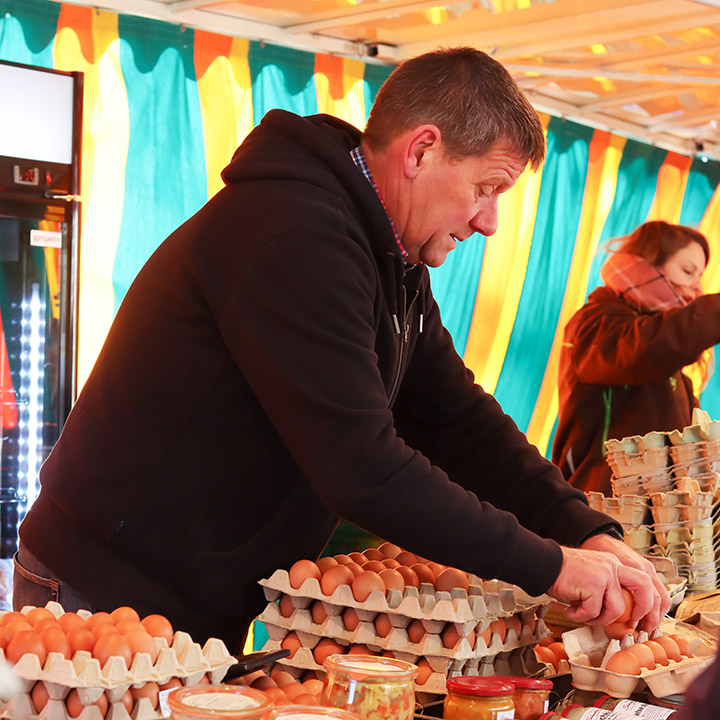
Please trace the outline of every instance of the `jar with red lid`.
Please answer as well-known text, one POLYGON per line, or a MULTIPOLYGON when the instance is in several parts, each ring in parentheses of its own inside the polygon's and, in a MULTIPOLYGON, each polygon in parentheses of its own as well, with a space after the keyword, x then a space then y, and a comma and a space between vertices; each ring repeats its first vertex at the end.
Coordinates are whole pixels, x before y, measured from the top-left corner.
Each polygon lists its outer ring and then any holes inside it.
POLYGON ((262 691, 242 686, 222 685, 200 685, 183 687, 172 691, 166 700, 170 711, 170 720, 265 720, 274 703, 262 691))
POLYGON ((448 720, 510 720, 514 719, 513 685, 509 683, 500 681, 493 677, 465 676, 459 676, 448 679, 447 684, 447 693, 443 707, 443 719, 448 720))
POLYGON ((553 686, 552 681, 545 679, 520 676, 493 676, 496 680, 513 685, 514 689, 513 696, 516 720, 537 720, 548 711, 549 703, 549 696, 553 686))
POLYGON ((411 720, 415 712, 415 689, 414 680, 418 673, 418 667, 411 663, 391 658, 368 655, 354 655, 332 654, 325 659, 324 664, 327 674, 322 694, 322 704, 348 710, 367 720, 411 720))

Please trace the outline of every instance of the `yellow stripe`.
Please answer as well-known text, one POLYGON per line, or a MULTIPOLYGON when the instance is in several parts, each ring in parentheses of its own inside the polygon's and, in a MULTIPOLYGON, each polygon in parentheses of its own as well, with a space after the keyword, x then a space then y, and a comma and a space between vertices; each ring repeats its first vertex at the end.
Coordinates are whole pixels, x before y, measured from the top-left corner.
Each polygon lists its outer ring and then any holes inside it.
POLYGON ((705 211, 698 228, 707 238, 711 251, 709 262, 702 278, 702 285, 704 293, 711 293, 720 292, 720 249, 720 185, 718 185, 705 211))
POLYGON ((571 316, 583 304, 587 290, 588 276, 602 230, 612 205, 616 190, 618 170, 626 139, 603 131, 595 131, 589 147, 589 165, 580 221, 563 303, 544 376, 527 433, 528 440, 535 444, 542 454, 546 452, 550 436, 558 411, 558 396, 557 392, 559 359, 564 329, 571 316))
POLYGON ((361 61, 318 53, 315 57, 315 72, 314 76, 318 108, 318 112, 330 114, 340 118, 360 129, 364 128, 365 120, 364 92, 363 81, 365 64, 361 61))
POLYGON ((196 30, 195 35, 196 63, 199 52, 212 53, 214 48, 221 45, 225 53, 216 55, 207 68, 198 69, 198 89, 202 119, 206 164, 208 199, 225 186, 219 174, 228 164, 237 147, 252 128, 253 124, 250 71, 248 61, 249 40, 237 38, 232 39, 196 30))
POLYGON ((668 222, 677 224, 680 217, 683 199, 692 162, 692 157, 680 155, 675 153, 669 152, 659 171, 657 181, 657 190, 646 220, 664 220, 668 222))
MULTIPOLYGON (((524 282, 532 239, 542 176, 542 169, 534 173, 526 171, 521 176, 514 187, 499 197, 498 205, 498 231, 486 241, 481 274, 464 357, 465 364, 475 373, 477 382, 488 392, 493 392, 497 384, 511 335, 524 282)), ((543 128, 546 132, 550 116, 542 115, 543 128)))
MULTIPOLYGON (((119 61, 118 14, 92 9, 92 57, 86 57, 81 50, 76 33, 68 28, 61 29, 56 36, 54 47, 55 68, 81 70, 84 74, 84 92, 82 164, 81 173, 82 213, 80 253, 78 347, 78 387, 82 386, 99 352, 113 318, 114 304, 112 273, 122 217, 125 169, 129 134, 129 117, 125 87, 119 61)), ((82 48, 88 53, 86 41, 82 48)))

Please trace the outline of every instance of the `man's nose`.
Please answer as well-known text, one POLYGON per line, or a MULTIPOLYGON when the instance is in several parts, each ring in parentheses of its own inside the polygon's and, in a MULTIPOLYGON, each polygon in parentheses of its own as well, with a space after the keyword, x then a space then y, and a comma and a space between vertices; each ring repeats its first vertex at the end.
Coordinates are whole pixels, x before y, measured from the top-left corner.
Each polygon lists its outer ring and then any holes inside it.
POLYGON ((487 201, 470 221, 470 225, 475 231, 487 236, 493 235, 497 229, 497 198, 493 197, 487 201))

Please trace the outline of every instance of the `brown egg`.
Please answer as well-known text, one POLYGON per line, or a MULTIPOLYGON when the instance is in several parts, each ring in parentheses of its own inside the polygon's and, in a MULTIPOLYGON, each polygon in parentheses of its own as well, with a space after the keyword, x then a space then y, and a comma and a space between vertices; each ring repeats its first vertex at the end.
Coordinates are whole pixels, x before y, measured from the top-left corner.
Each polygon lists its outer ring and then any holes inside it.
POLYGON ((346 648, 330 638, 322 638, 317 644, 312 651, 313 657, 316 663, 321 666, 323 665, 325 658, 332 654, 344 653, 346 648))
POLYGON ((142 619, 141 623, 147 632, 153 637, 158 637, 165 638, 169 645, 172 644, 174 633, 173 627, 169 620, 164 616, 160 614, 149 614, 142 619))
POLYGON ((385 586, 383 580, 377 573, 371 572, 364 572, 354 578, 351 587, 354 598, 359 602, 364 602, 372 592, 378 592, 385 593, 385 586))
POLYGON ((105 623, 94 626, 91 631, 94 636, 97 639, 103 635, 110 634, 115 634, 119 633, 115 625, 105 623))
POLYGON ((487 624, 489 625, 482 631, 478 631, 478 635, 484 640, 485 644, 489 647, 491 643, 492 637, 492 629, 491 624, 487 624))
POLYGON ((168 681, 159 685, 159 690, 169 690, 177 688, 182 686, 182 681, 177 677, 172 677, 168 679, 168 681))
POLYGON ((49 627, 39 633, 47 652, 53 652, 62 654, 66 659, 70 659, 73 654, 70 643, 66 635, 59 626, 57 627, 49 627))
POLYGON ((350 561, 346 566, 352 571, 354 576, 356 576, 364 572, 363 567, 356 562, 350 561))
POLYGON ((669 660, 679 662, 681 659, 681 655, 680 650, 675 640, 666 635, 661 634, 653 638, 654 641, 659 643, 665 650, 669 660))
POLYGON ((426 566, 430 569, 436 579, 444 570, 448 567, 439 563, 433 562, 428 562, 426 566))
POLYGON ((72 630, 85 629, 86 625, 85 620, 76 613, 72 612, 66 612, 57 617, 57 622, 64 631, 69 634, 72 630))
POLYGON ((315 678, 310 678, 303 681, 302 684, 305 689, 312 695, 319 696, 323 689, 324 684, 322 680, 315 678))
POLYGON ((393 629, 393 627, 389 615, 386 613, 379 613, 375 618, 374 623, 375 629, 378 636, 384 638, 388 636, 393 629))
POLYGON ((292 681, 294 682, 287 685, 282 688, 286 696, 292 701, 299 695, 303 694, 307 692, 303 685, 296 681, 292 681))
POLYGON ((418 674, 416 680, 417 685, 424 685, 429 679, 433 672, 429 662, 426 658, 421 658, 416 664, 418 668, 418 674))
POLYGON ((127 667, 130 667, 132 660, 132 651, 130 646, 125 637, 118 633, 105 634, 98 638, 92 650, 92 654, 99 662, 102 668, 110 658, 118 656, 123 658, 127 667))
POLYGON ((307 580, 313 578, 319 581, 321 576, 321 571, 315 562, 307 559, 301 559, 294 563, 288 571, 289 582, 292 588, 297 589, 307 580))
POLYGON ((651 640, 649 640, 640 644, 646 645, 653 653, 656 665, 664 666, 668 665, 668 659, 667 654, 663 646, 656 642, 651 640))
POLYGON ((405 587, 412 587, 419 588, 420 583, 417 574, 411 568, 401 565, 396 568, 403 578, 405 583, 405 587))
POLYGON ((92 630, 99 625, 103 624, 107 624, 114 625, 114 621, 108 612, 102 611, 94 613, 86 619, 86 625, 87 629, 92 630))
POLYGON ((32 703, 37 713, 40 713, 47 703, 49 699, 49 695, 44 682, 38 680, 33 687, 31 694, 32 703))
POLYGON ((292 631, 287 633, 281 642, 281 647, 290 651, 289 657, 292 658, 300 647, 302 647, 302 644, 296 632, 292 631))
POLYGON ((348 557, 354 562, 361 566, 365 564, 369 559, 364 554, 360 552, 355 551, 348 554, 348 557))
POLYGON ((273 678, 275 682, 279 688, 285 688, 286 686, 296 682, 295 678, 292 674, 285 670, 279 670, 273 678))
MULTIPOLYGON (((65 699, 65 704, 68 716, 75 718, 81 714, 85 707, 80 700, 78 691, 75 687, 68 694, 65 699)), ((97 706, 100 711, 100 715, 104 717, 107 711, 108 703, 107 698, 104 693, 92 704, 97 706)))
POLYGON ((609 638, 621 640, 626 634, 630 634, 634 639, 637 635, 637 632, 630 626, 623 622, 613 622, 606 626, 604 629, 609 638))
POLYGON ((395 556, 395 560, 397 560, 400 564, 405 566, 410 567, 417 562, 417 556, 410 552, 403 550, 395 556))
POLYGON ((459 588, 468 591, 469 587, 469 581, 467 573, 456 568, 447 567, 436 576, 434 584, 437 591, 450 591, 455 588, 459 588))
POLYGON ((43 620, 56 620, 56 619, 52 612, 46 608, 42 607, 35 607, 27 612, 25 615, 25 619, 33 626, 37 625, 37 623, 43 620))
POLYGON ((415 618, 407 625, 406 630, 407 635, 410 642, 415 643, 420 643, 426 634, 426 629, 422 622, 419 618, 415 618))
POLYGON ((151 707, 156 710, 158 706, 158 695, 159 691, 158 684, 152 681, 148 681, 137 687, 131 687, 130 690, 133 699, 137 701, 142 698, 147 698, 150 702, 151 707))
POLYGON ((360 622, 360 620, 355 609, 356 608, 348 607, 342 612, 342 616, 343 624, 346 630, 353 632, 357 627, 360 622))
POLYGON ((537 645, 534 649, 535 654, 537 658, 540 662, 550 664, 555 671, 557 670, 556 665, 556 658, 554 653, 546 646, 541 646, 537 645))
POLYGON ((679 649, 682 656, 689 657, 693 657, 692 649, 689 642, 687 638, 682 635, 678 634, 670 634, 669 637, 674 640, 677 644, 679 649))
POLYGON ((616 622, 624 623, 628 623, 635 605, 633 596, 631 592, 625 588, 622 588, 622 593, 624 598, 625 604, 625 610, 617 620, 616 622))
POLYGON ((319 704, 318 698, 311 694, 307 693, 303 693, 295 697, 293 703, 297 705, 314 706, 319 704))
MULTIPOLYGON (((441 633, 441 639, 443 646, 449 649, 453 649, 462 639, 454 623, 448 622, 441 633)), ((467 636, 467 640, 471 648, 474 648, 475 640, 475 631, 471 630, 467 636)))
POLYGON ((567 660, 568 656, 562 641, 551 642, 547 647, 554 653, 556 660, 556 667, 560 660, 567 660))
POLYGON ((9 622, 5 627, 6 627, 11 638, 21 632, 30 631, 34 630, 33 626, 26 620, 24 619, 15 619, 9 622))
POLYGON ((46 629, 51 628, 55 628, 60 630, 64 632, 59 624, 57 620, 45 619, 37 622, 33 627, 36 632, 41 633, 46 629))
POLYGON ((405 587, 405 580, 402 574, 396 569, 385 568, 379 572, 379 574, 387 589, 392 590, 403 591, 405 587))
POLYGON ((315 561, 322 575, 330 568, 339 564, 337 560, 333 557, 322 557, 315 561))
POLYGON ((377 560, 368 560, 362 567, 364 571, 370 571, 374 572, 379 573, 387 569, 383 561, 377 560))
POLYGON ((335 566, 331 567, 323 573, 320 579, 320 587, 323 594, 327 596, 331 596, 337 588, 343 585, 350 585, 353 581, 355 577, 352 571, 348 566, 336 564, 335 566))
POLYGON ((654 668, 656 663, 654 654, 650 648, 646 645, 641 643, 632 645, 627 648, 628 652, 629 652, 636 656, 642 668, 650 670, 654 668))
POLYGON ((250 683, 250 687, 261 690, 278 687, 277 683, 270 677, 266 675, 262 674, 256 678, 250 683))
POLYGON ((11 611, 3 614, 0 618, 0 626, 5 626, 9 625, 12 621, 17 620, 21 620, 23 621, 32 627, 25 617, 21 612, 17 611, 11 611))
POLYGON ((295 605, 294 607, 292 596, 285 594, 280 596, 278 604, 279 611, 282 616, 286 618, 291 617, 295 610, 295 605))
POLYGON ((381 655, 382 657, 395 658, 395 653, 389 650, 384 650, 381 655))
POLYGON ((435 577, 431 569, 425 565, 421 563, 415 563, 409 568, 414 571, 417 576, 420 583, 428 583, 434 586, 435 577))
POLYGON ((24 654, 35 654, 38 658, 41 668, 44 665, 47 653, 45 646, 40 635, 30 628, 29 630, 22 630, 13 636, 9 641, 7 646, 5 655, 8 662, 13 666, 24 654))
POLYGON ((504 618, 498 618, 490 623, 490 630, 491 634, 496 633, 500 638, 500 642, 504 644, 506 637, 506 624, 504 618))
POLYGON ((146 654, 150 657, 150 662, 154 664, 158 656, 159 652, 155 639, 143 629, 139 630, 133 630, 123 635, 128 643, 132 651, 133 657, 137 654, 146 654))
POLYGON ((115 629, 123 635, 127 635, 128 633, 138 631, 147 632, 143 626, 140 621, 128 620, 121 620, 115 625, 115 629))
POLYGON ((402 551, 401 548, 394 544, 386 541, 379 545, 377 549, 381 552, 384 557, 394 559, 402 551))
POLYGON ((396 569, 402 566, 398 561, 392 558, 385 558, 382 562, 385 567, 389 569, 396 569))
POLYGON ((363 644, 357 644, 350 647, 347 651, 347 655, 371 655, 373 654, 370 650, 367 645, 363 644))
POLYGON ((627 650, 620 650, 611 656, 608 661, 605 669, 610 672, 627 675, 640 675, 641 671, 641 667, 640 662, 636 656, 627 650))
POLYGON ((380 561, 385 558, 384 554, 377 548, 368 548, 361 553, 369 560, 376 560, 380 561))
POLYGON ((336 563, 345 565, 350 563, 353 562, 346 554, 338 554, 332 557, 338 562, 336 563))
POLYGON ((89 652, 92 652, 96 639, 90 630, 89 630, 83 628, 75 630, 71 630, 67 635, 71 648, 73 654, 81 650, 89 652))
POLYGON ((312 621, 317 625, 322 625, 327 618, 327 612, 321 601, 315 601, 310 607, 310 612, 312 621))
POLYGON ((120 622, 126 620, 132 620, 137 622, 141 621, 139 615, 134 608, 127 606, 120 606, 109 613, 113 621, 116 625, 120 622))

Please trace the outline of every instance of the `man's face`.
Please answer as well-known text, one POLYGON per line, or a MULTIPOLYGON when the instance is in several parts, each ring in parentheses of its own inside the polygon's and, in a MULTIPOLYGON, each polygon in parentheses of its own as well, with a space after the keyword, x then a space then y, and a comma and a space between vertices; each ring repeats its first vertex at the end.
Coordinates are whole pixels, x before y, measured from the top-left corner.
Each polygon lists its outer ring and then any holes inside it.
POLYGON ((408 253, 408 263, 423 262, 432 268, 441 265, 458 241, 462 241, 475 232, 488 236, 497 230, 497 200, 499 195, 512 187, 527 165, 526 161, 505 142, 498 142, 485 155, 468 157, 459 161, 447 159, 443 152, 435 154, 427 162, 413 182, 407 222, 402 233, 402 242, 408 253))

